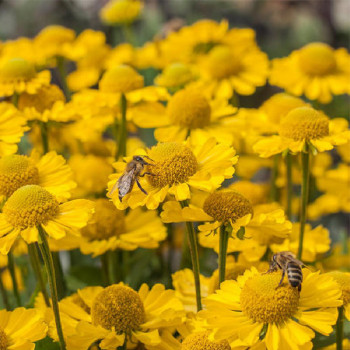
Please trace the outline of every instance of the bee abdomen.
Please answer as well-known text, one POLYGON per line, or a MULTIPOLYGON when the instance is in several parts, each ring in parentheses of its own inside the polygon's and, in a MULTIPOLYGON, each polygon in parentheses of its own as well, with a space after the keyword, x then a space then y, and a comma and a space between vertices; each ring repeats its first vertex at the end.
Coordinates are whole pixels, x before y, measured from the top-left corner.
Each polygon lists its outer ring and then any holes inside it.
POLYGON ((289 263, 287 267, 287 273, 289 282, 292 287, 298 287, 299 291, 301 288, 301 284, 303 280, 302 270, 301 267, 295 264, 291 263, 289 263))

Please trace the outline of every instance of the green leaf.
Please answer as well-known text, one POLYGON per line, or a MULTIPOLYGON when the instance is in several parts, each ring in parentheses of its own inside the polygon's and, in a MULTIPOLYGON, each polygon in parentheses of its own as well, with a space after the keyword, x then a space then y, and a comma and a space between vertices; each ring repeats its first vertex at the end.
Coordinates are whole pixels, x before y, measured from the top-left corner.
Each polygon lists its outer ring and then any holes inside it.
POLYGON ((59 343, 57 342, 53 342, 53 340, 51 338, 47 337, 35 343, 35 350, 59 350, 60 348, 59 343))
POLYGON ((237 232, 237 238, 241 240, 245 239, 244 238, 245 232, 245 227, 242 226, 237 232))

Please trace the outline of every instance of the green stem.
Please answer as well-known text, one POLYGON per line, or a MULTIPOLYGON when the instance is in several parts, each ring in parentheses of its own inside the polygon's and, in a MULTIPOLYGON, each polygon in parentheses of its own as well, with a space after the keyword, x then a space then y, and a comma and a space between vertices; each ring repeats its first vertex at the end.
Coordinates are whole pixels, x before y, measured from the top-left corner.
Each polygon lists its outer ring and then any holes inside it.
POLYGON ((103 285, 106 286, 110 285, 109 275, 108 258, 108 251, 100 256, 101 264, 102 275, 103 285))
POLYGON ((67 81, 66 78, 67 75, 65 63, 65 59, 62 57, 57 57, 57 67, 61 83, 62 87, 63 90, 68 101, 71 99, 71 93, 68 87, 67 81))
POLYGON ((55 273, 54 266, 45 231, 41 225, 38 226, 39 236, 39 246, 44 262, 48 277, 49 282, 52 301, 52 306, 55 318, 57 332, 60 344, 61 350, 65 350, 66 348, 62 328, 59 311, 57 290, 55 273))
POLYGON ((302 166, 302 176, 301 197, 300 220, 300 229, 299 244, 297 258, 301 260, 303 247, 303 242, 305 227, 307 215, 307 208, 309 192, 309 177, 310 169, 309 165, 310 161, 310 153, 308 144, 306 142, 305 149, 301 152, 302 166))
POLYGON ((344 329, 343 331, 344 323, 344 307, 342 306, 338 308, 338 317, 336 325, 336 350, 342 350, 343 348, 343 339, 344 329))
POLYGON ((18 105, 18 101, 19 97, 18 93, 14 92, 13 96, 12 94, 12 98, 11 101, 12 99, 12 103, 17 109, 18 105))
POLYGON ((43 122, 39 122, 40 124, 41 135, 42 139, 43 153, 45 154, 49 152, 48 134, 48 132, 47 123, 43 122))
POLYGON ((118 147, 115 159, 117 160, 121 157, 127 156, 126 155, 126 150, 127 130, 127 122, 126 118, 127 106, 127 101, 124 93, 122 93, 120 99, 121 119, 121 123, 119 128, 118 139, 115 141, 118 142, 118 147))
POLYGON ((21 298, 19 293, 17 281, 15 271, 15 264, 13 255, 11 251, 8 254, 8 267, 10 274, 12 282, 14 295, 16 300, 17 306, 21 306, 22 304, 21 298))
POLYGON ((123 266, 123 262, 122 251, 118 249, 115 251, 109 251, 108 253, 107 251, 109 280, 110 284, 117 283, 121 281, 122 279, 121 272, 121 268, 119 267, 123 266))
POLYGON ((293 192, 292 173, 292 156, 290 152, 288 152, 285 159, 286 165, 286 173, 287 197, 286 210, 286 214, 289 220, 291 219, 292 211, 292 198, 293 192))
POLYGON ((270 198, 272 202, 278 201, 278 189, 276 183, 277 178, 278 174, 278 169, 279 155, 275 155, 273 159, 273 166, 271 176, 271 185, 270 198))
POLYGON ((125 41, 133 45, 134 46, 136 46, 134 32, 133 34, 133 30, 130 24, 124 24, 126 25, 122 25, 122 30, 124 38, 125 41))
MULTIPOLYGON (((192 263, 192 268, 194 276, 195 287, 196 295, 197 311, 203 310, 202 309, 201 297, 200 280, 200 274, 199 261, 197 244, 197 240, 196 233, 192 222, 186 222, 187 234, 188 238, 191 257, 192 263)), ((188 203, 187 200, 179 202, 181 203, 182 208, 187 207, 188 207, 188 203)))
POLYGON ((5 288, 3 283, 2 278, 1 271, 0 274, 0 293, 2 297, 3 304, 7 311, 11 310, 10 304, 9 304, 7 292, 5 288))
POLYGON ((226 272, 226 261, 228 244, 229 234, 226 229, 227 228, 223 225, 220 226, 219 248, 219 284, 220 284, 225 280, 226 272))
POLYGON ((56 274, 56 282, 59 300, 63 298, 66 294, 66 284, 64 278, 63 270, 59 255, 59 252, 52 252, 52 257, 55 270, 56 274))
POLYGON ((50 307, 50 302, 43 276, 40 264, 40 260, 38 252, 39 252, 39 247, 37 243, 33 243, 28 245, 28 251, 32 267, 41 291, 43 295, 43 296, 46 306, 50 307))

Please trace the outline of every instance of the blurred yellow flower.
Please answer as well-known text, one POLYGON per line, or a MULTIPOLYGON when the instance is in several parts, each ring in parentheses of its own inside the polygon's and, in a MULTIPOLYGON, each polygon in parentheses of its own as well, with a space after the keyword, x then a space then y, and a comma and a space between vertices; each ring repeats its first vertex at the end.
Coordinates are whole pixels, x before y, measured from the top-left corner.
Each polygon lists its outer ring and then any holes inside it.
POLYGON ((130 24, 136 20, 140 15, 143 8, 143 2, 138 0, 111 0, 100 10, 100 17, 103 22, 108 25, 123 25, 130 24))

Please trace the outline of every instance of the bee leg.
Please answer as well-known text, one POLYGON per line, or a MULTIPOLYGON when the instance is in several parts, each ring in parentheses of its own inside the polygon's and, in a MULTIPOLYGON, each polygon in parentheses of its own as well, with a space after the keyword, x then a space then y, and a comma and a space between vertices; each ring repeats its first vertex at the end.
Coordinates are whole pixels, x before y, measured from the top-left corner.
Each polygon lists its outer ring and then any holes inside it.
POLYGON ((137 184, 139 188, 143 193, 147 195, 148 194, 142 187, 137 178, 135 179, 137 184))
POLYGON ((276 289, 281 286, 282 283, 284 279, 285 275, 285 271, 283 268, 282 272, 282 276, 278 286, 277 285, 276 289))
POLYGON ((138 176, 140 177, 144 177, 145 175, 154 176, 158 176, 150 172, 146 172, 141 175, 138 176))

